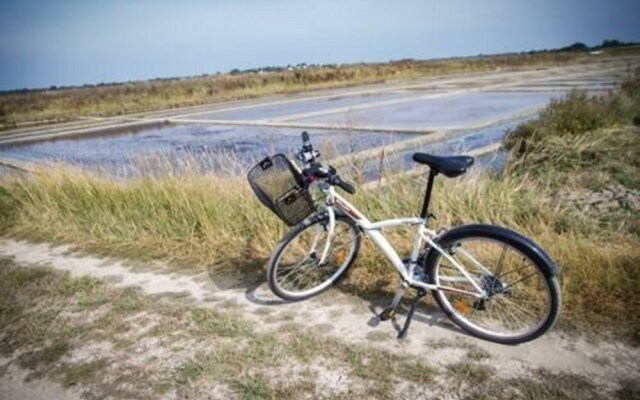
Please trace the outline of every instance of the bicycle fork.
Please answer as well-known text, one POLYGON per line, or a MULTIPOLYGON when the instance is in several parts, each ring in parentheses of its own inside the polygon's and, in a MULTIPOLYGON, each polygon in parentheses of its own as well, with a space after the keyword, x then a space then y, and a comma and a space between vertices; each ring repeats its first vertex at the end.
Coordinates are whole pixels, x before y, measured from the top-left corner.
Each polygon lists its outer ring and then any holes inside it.
POLYGON ((323 230, 327 230, 326 241, 324 244, 320 258, 317 265, 324 265, 328 256, 335 228, 335 213, 332 207, 328 207, 327 210, 329 218, 328 226, 322 226, 322 224, 319 224, 316 229, 316 235, 309 251, 309 256, 314 255, 313 257, 315 258, 317 254, 317 247, 323 245, 319 241, 322 235, 323 230))

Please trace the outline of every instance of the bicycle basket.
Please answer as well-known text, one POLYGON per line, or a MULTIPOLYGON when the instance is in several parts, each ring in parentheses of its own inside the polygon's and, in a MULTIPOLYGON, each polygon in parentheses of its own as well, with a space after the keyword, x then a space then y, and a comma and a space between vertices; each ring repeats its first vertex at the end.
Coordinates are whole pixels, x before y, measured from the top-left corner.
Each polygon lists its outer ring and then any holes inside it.
POLYGON ((261 161, 250 170, 247 176, 250 185, 261 203, 271 210, 283 221, 290 226, 296 225, 315 211, 316 207, 309 192, 304 187, 302 175, 288 158, 282 154, 276 154, 261 161))

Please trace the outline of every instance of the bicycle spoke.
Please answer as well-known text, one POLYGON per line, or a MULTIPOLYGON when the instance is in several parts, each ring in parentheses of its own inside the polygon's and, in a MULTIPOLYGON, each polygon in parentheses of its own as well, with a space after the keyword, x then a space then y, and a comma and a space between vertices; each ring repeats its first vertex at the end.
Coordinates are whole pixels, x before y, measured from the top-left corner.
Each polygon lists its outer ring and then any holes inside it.
POLYGON ((496 271, 494 275, 497 276, 499 276, 502 269, 503 264, 507 249, 506 245, 507 244, 503 245, 503 249, 498 264, 496 271))
POLYGON ((499 299, 502 301, 501 304, 511 311, 511 314, 515 316, 518 311, 521 315, 528 315, 534 320, 538 318, 538 316, 532 312, 510 300, 505 297, 503 297, 499 299))
POLYGON ((336 258, 342 252, 347 252, 348 257, 352 257, 354 247, 361 234, 355 231, 351 226, 336 221, 333 235, 329 239, 328 230, 317 229, 318 225, 312 226, 302 232, 287 245, 275 270, 275 279, 278 285, 286 291, 293 293, 304 292, 318 287, 328 281, 346 265, 349 258, 345 258, 344 262, 338 262, 336 258), (327 247, 327 242, 329 247, 325 260, 321 265, 319 261, 324 251, 327 247))
POLYGON ((511 329, 515 329, 522 326, 520 319, 516 316, 512 309, 508 308, 505 303, 497 302, 492 304, 496 309, 496 313, 503 317, 498 319, 501 321, 501 325, 511 329))
MULTIPOLYGON (((489 298, 479 303, 455 294, 441 292, 451 309, 469 324, 487 332, 497 332, 501 334, 519 334, 536 328, 547 314, 549 303, 548 292, 541 288, 535 276, 542 274, 533 262, 505 242, 482 238, 461 239, 455 242, 457 251, 451 251, 453 259, 463 267, 472 278, 474 282, 487 291, 489 298)), ((471 282, 465 278, 452 262, 441 256, 436 272, 439 284, 459 289, 470 286, 471 282)))
POLYGON ((525 277, 520 279, 515 282, 512 283, 507 286, 507 288, 510 288, 516 285, 517 284, 522 282, 528 279, 533 276, 537 275, 537 272, 533 272, 525 277))
POLYGON ((307 268, 301 269, 301 271, 292 282, 293 283, 301 283, 303 284, 312 281, 313 275, 313 274, 318 266, 317 265, 312 265, 307 268))
POLYGON ((292 283, 298 281, 300 278, 302 274, 301 273, 306 269, 302 269, 303 263, 300 263, 288 273, 284 276, 284 282, 288 281, 292 283), (292 280, 290 278, 293 276, 292 280), (293 273, 296 272, 295 274, 293 273))
POLYGON ((294 271, 298 271, 305 262, 308 261, 308 257, 307 257, 293 267, 289 269, 289 272, 284 276, 286 277, 293 273, 294 271))

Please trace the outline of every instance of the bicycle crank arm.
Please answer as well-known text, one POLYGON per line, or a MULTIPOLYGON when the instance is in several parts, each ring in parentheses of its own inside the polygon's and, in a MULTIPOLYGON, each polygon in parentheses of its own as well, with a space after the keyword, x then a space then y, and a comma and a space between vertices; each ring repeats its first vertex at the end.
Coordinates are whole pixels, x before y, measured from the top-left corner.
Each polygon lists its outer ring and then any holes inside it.
POLYGON ((397 308, 408 286, 406 282, 401 283, 396 292, 393 299, 388 307, 383 310, 379 317, 380 321, 386 321, 394 317, 396 313, 397 308))

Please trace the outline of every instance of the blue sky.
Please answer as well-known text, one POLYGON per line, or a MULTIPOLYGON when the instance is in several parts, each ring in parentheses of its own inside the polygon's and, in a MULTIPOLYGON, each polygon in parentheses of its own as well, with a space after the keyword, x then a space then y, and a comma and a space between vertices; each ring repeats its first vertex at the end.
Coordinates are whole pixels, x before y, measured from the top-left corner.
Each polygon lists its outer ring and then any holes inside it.
POLYGON ((592 45, 607 39, 640 41, 640 0, 491 0, 473 1, 389 0, 385 1, 335 0, 314 1, 298 0, 188 0, 180 1, 150 0, 14 0, 0 0, 0 90, 134 80, 173 76, 184 76, 272 65, 283 65, 301 63, 337 63, 383 61, 404 58, 425 59, 560 47, 579 41, 592 45))

